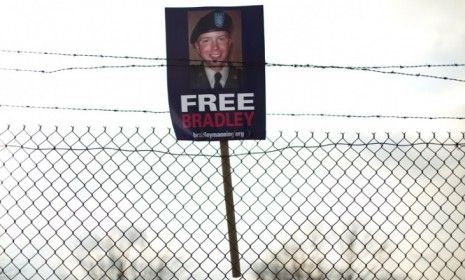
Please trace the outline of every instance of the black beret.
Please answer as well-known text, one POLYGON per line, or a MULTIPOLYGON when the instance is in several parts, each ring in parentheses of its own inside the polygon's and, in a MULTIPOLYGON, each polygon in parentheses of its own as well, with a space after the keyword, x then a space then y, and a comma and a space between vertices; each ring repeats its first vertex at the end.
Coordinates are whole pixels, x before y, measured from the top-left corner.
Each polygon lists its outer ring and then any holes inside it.
POLYGON ((226 31, 230 34, 232 27, 232 20, 230 16, 225 12, 217 9, 212 11, 203 17, 198 21, 191 34, 190 41, 191 45, 195 43, 200 35, 204 33, 215 31, 226 31))

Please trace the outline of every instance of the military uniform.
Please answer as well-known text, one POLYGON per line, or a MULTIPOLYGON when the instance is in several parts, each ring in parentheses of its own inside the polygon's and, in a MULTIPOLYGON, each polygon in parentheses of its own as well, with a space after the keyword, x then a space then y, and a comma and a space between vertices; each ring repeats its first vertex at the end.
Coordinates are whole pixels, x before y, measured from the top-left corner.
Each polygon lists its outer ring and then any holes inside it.
MULTIPOLYGON (((190 68, 190 87, 193 89, 210 89, 211 87, 209 82, 203 65, 191 65, 190 68)), ((241 77, 242 71, 238 68, 234 67, 233 65, 229 64, 229 74, 226 81, 224 88, 227 89, 238 89, 241 84, 241 77)))

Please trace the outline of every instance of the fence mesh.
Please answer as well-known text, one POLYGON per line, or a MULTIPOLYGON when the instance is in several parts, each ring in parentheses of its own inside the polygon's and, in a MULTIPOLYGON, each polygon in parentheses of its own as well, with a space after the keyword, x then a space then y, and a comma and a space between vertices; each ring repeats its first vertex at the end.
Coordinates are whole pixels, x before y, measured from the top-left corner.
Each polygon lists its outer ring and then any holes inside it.
MULTIPOLYGON (((219 149, 218 142, 177 142, 170 130, 126 128, 27 127, 0 126, 0 279, 229 279, 231 272, 219 149)), ((465 279, 465 133, 361 134, 295 132, 270 134, 265 141, 233 141, 229 142, 241 266, 244 279, 465 279)))

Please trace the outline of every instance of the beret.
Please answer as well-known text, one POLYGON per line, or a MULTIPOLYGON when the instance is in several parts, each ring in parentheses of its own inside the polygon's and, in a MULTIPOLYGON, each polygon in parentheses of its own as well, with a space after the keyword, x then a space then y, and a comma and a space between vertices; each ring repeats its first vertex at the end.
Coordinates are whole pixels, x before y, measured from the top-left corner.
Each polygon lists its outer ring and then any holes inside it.
POLYGON ((190 41, 191 45, 195 43, 200 35, 204 33, 215 31, 226 31, 230 34, 232 27, 232 20, 230 16, 225 12, 219 9, 215 9, 204 16, 198 21, 191 34, 190 41))

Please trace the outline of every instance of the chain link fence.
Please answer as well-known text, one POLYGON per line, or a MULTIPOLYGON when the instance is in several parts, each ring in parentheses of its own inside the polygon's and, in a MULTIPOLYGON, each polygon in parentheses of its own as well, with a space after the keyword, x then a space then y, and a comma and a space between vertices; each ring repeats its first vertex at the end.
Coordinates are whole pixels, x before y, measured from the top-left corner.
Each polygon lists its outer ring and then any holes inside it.
MULTIPOLYGON (((177 142, 170 130, 127 128, 26 127, 0 126, 0 279, 231 279, 231 271, 219 149, 218 142, 177 142)), ((285 132, 270 134, 266 141, 233 141, 229 142, 242 279, 465 279, 465 133, 362 134, 285 132)))

